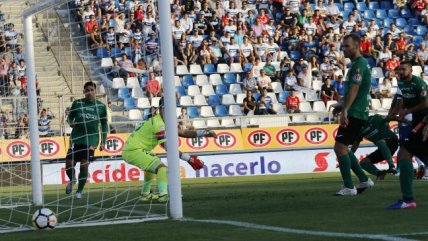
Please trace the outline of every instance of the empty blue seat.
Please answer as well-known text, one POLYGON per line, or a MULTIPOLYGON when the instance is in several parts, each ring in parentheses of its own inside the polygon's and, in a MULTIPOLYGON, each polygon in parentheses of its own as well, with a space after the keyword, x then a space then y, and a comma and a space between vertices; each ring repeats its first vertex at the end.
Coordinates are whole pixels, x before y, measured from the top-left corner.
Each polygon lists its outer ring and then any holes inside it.
POLYGON ((394 20, 390 18, 385 18, 383 21, 383 25, 385 29, 386 32, 390 27, 393 22, 394 24, 394 20))
POLYGON ((225 105, 217 105, 219 106, 215 106, 215 116, 220 117, 224 117, 229 115, 228 112, 228 111, 225 105))
POLYGON ((226 73, 224 76, 224 78, 223 83, 228 85, 233 84, 237 83, 236 82, 236 75, 232 73, 226 73))
POLYGON ((355 7, 354 3, 352 2, 345 2, 343 6, 345 7, 343 9, 346 11, 352 11, 355 7))
POLYGON ((124 50, 125 53, 129 59, 132 59, 131 47, 125 47, 124 50))
POLYGON ((387 12, 384 10, 376 10, 376 18, 380 19, 384 19, 388 18, 387 12))
POLYGON ((125 99, 131 96, 130 91, 128 88, 119 88, 118 91, 118 99, 125 99))
POLYGON ((424 74, 427 75, 428 75, 428 65, 424 65, 424 74))
POLYGON ((176 91, 179 95, 180 96, 186 96, 187 94, 184 86, 176 86, 176 91))
POLYGON ((115 58, 121 57, 122 53, 121 49, 117 47, 113 48, 110 51, 110 57, 115 58))
POLYGON ((343 10, 342 12, 342 16, 344 20, 348 20, 349 18, 349 14, 353 11, 347 10, 343 10))
POLYGON ((367 4, 366 6, 365 2, 357 2, 357 6, 356 7, 360 13, 361 12, 367 10, 367 4))
POLYGON ((146 120, 150 117, 151 113, 151 109, 149 108, 147 108, 143 110, 143 120, 146 120))
POLYGON ((370 67, 372 68, 376 67, 376 62, 374 58, 369 57, 367 58, 366 59, 370 67))
POLYGON ((198 107, 194 106, 189 106, 188 108, 187 106, 187 111, 189 118, 196 118, 200 117, 200 113, 199 112, 198 107))
POLYGON ((286 100, 286 99, 289 95, 289 91, 282 91, 284 92, 280 92, 278 98, 278 102, 282 104, 284 104, 286 100))
POLYGON ((149 79, 149 77, 148 76, 142 75, 141 77, 140 84, 141 82, 141 87, 144 88, 145 88, 147 83, 149 79))
POLYGON ((244 70, 242 71, 247 72, 251 70, 253 65, 252 62, 249 62, 244 65, 244 70))
POLYGON ((219 96, 217 95, 211 95, 207 97, 209 98, 208 99, 207 101, 209 106, 216 106, 221 104, 221 101, 219 96))
POLYGON ((417 49, 424 40, 425 39, 421 36, 416 35, 414 36, 413 37, 413 44, 415 45, 415 49, 417 49))
POLYGON ((103 47, 99 47, 97 50, 97 57, 100 58, 100 59, 109 57, 108 51, 107 49, 103 47))
POLYGON ((389 10, 388 11, 388 16, 391 18, 395 18, 393 19, 398 18, 400 17, 399 11, 398 13, 398 10, 394 9, 391 9, 389 10))
POLYGON ((290 54, 290 59, 294 61, 296 61, 300 59, 301 58, 301 54, 300 51, 291 51, 290 54))
POLYGON ((416 31, 415 33, 414 29, 413 25, 412 25, 408 24, 410 25, 404 27, 404 31, 405 33, 413 36, 414 35, 416 35, 416 31))
POLYGON ((131 97, 127 97, 129 98, 125 98, 123 104, 124 102, 123 107, 128 110, 131 109, 135 109, 136 107, 136 105, 134 99, 131 97))
POLYGON ((368 7, 370 9, 375 10, 380 9, 379 3, 376 1, 370 1, 368 7))
POLYGON ((409 18, 408 20, 407 18, 407 22, 410 26, 414 26, 413 27, 417 25, 421 25, 420 21, 416 18, 409 18))
POLYGON ((416 34, 420 36, 424 36, 426 34, 427 30, 426 26, 420 25, 416 27, 416 34))
POLYGON ((216 86, 216 94, 221 96, 225 94, 228 94, 228 87, 227 89, 226 85, 222 84, 220 84, 216 86))
POLYGON ((397 17, 396 22, 397 27, 402 29, 402 28, 406 27, 408 23, 407 22, 405 18, 398 18, 397 17))
POLYGON ((385 9, 386 10, 392 9, 394 8, 392 4, 392 1, 382 1, 380 5, 381 9, 385 9))
POLYGON ((209 74, 216 73, 215 65, 213 64, 205 64, 204 67, 204 72, 205 74, 209 74))
POLYGON ((110 18, 109 21, 109 27, 115 27, 115 20, 112 18, 110 18))
POLYGON ((191 85, 195 85, 195 83, 193 79, 192 75, 185 75, 183 76, 182 85, 186 88, 191 85))
POLYGON ((413 16, 409 9, 407 8, 402 8, 400 12, 402 17, 407 18, 412 18, 413 16))
POLYGON ((363 18, 368 19, 375 19, 376 17, 376 16, 373 10, 365 10, 363 14, 363 18))
POLYGON ((254 95, 253 96, 256 101, 258 101, 261 95, 260 93, 256 92, 252 94, 254 95))

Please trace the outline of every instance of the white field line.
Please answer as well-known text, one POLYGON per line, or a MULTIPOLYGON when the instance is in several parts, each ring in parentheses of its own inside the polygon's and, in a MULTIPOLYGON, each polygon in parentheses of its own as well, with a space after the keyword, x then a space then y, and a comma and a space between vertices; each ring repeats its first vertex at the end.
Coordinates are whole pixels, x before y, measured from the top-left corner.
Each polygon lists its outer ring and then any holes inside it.
POLYGON ((184 218, 179 220, 181 221, 194 222, 205 223, 220 224, 246 228, 263 230, 294 234, 308 235, 313 236, 335 237, 344 238, 356 238, 376 240, 397 241, 417 241, 414 239, 410 239, 393 236, 389 235, 381 234, 369 234, 347 233, 336 232, 316 231, 306 230, 272 226, 256 224, 252 223, 235 221, 219 220, 204 220, 188 218, 184 218))

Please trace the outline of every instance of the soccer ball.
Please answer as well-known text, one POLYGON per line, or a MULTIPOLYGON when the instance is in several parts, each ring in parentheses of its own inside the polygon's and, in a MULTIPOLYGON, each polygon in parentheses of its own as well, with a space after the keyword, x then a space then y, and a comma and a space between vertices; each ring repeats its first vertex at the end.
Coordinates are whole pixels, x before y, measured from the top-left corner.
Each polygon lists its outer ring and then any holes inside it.
POLYGON ((40 208, 34 213, 32 218, 33 226, 38 229, 54 229, 57 223, 57 217, 56 217, 54 212, 47 208, 40 208))

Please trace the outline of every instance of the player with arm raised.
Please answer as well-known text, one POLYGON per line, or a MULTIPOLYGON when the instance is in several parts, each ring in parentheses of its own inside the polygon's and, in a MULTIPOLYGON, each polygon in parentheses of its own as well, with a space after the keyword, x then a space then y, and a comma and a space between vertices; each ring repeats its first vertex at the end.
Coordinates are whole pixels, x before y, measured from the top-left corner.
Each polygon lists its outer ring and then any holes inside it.
POLYGON ((68 116, 67 121, 73 129, 70 136, 70 147, 68 150, 66 158, 66 173, 70 181, 66 187, 66 194, 71 194, 73 186, 77 181, 75 177, 75 170, 74 168, 77 162, 80 162, 80 171, 78 179, 78 188, 76 192, 76 199, 81 199, 82 195, 82 192, 87 180, 89 163, 94 160, 94 154, 95 150, 99 145, 99 150, 103 152, 107 137, 108 129, 107 113, 105 104, 100 101, 96 100, 96 84, 92 82, 86 82, 84 86, 84 92, 85 98, 77 100, 73 102, 68 116), (101 135, 101 144, 100 141, 100 133, 101 135))
MULTIPOLYGON (((159 107, 151 107, 151 116, 129 136, 122 151, 122 156, 125 162, 138 167, 145 172, 142 195, 141 201, 148 201, 156 199, 160 202, 164 202, 168 201, 168 187, 167 167, 161 161, 159 157, 152 153, 152 150, 158 145, 160 145, 166 149, 166 145, 165 126, 162 115, 163 111, 163 102, 162 99, 159 103, 159 107), (159 196, 155 195, 151 192, 151 184, 155 177, 157 175, 157 183, 159 191, 159 196)), ((213 131, 199 130, 193 130, 187 129, 183 130, 179 128, 178 131, 178 136, 186 138, 204 137, 216 137, 216 135, 213 131)), ((189 163, 195 171, 203 168, 204 163, 196 156, 180 152, 179 154, 179 158, 189 163)))
POLYGON ((382 180, 387 173, 395 174, 397 172, 393 163, 392 156, 398 148, 398 139, 395 133, 391 131, 390 127, 387 123, 391 120, 388 118, 384 118, 380 115, 376 114, 377 115, 370 116, 365 126, 361 130, 352 147, 351 150, 354 154, 363 138, 363 137, 376 145, 378 149, 367 156, 360 162, 361 167, 368 172, 373 175, 377 176, 377 180, 382 180), (387 160, 389 166, 389 170, 379 170, 374 164, 382 161, 387 160))

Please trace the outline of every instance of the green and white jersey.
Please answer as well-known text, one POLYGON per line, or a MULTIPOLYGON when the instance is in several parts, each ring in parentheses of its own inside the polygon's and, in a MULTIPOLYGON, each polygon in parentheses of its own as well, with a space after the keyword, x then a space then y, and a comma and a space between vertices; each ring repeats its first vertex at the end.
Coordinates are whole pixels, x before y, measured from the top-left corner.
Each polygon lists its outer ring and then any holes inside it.
POLYGON ((147 151, 151 151, 158 145, 166 141, 165 132, 165 125, 160 113, 155 116, 150 118, 137 128, 128 138, 126 142, 123 151, 129 151, 139 149, 143 149, 147 151))
POLYGON ((369 116, 369 117, 366 123, 362 129, 360 131, 359 135, 357 139, 359 141, 361 141, 363 137, 368 140, 374 143, 380 140, 390 138, 397 138, 396 134, 391 130, 389 125, 387 124, 387 120, 380 115, 375 114, 377 115, 369 116))
POLYGON ((100 124, 101 126, 101 135, 102 137, 101 144, 104 145, 106 141, 108 130, 108 126, 106 106, 101 102, 97 100, 92 100, 80 99, 73 102, 67 120, 68 124, 75 124, 72 130, 70 138, 71 144, 90 146, 97 147, 100 143, 100 124))
MULTIPOLYGON (((425 82, 420 78, 416 76, 412 76, 411 80, 407 81, 399 80, 398 83, 399 92, 397 92, 397 99, 403 99, 403 107, 407 109, 413 108, 423 101, 426 101, 427 97, 427 86, 425 82)), ((428 107, 416 113, 411 114, 418 115, 423 115, 423 116, 428 114, 428 107)))
POLYGON ((359 86, 359 90, 357 95, 354 101, 350 107, 348 111, 348 116, 363 120, 367 120, 369 113, 369 96, 371 84, 371 72, 367 62, 362 55, 353 62, 346 76, 345 89, 345 99, 349 93, 350 85, 355 84, 359 86))

